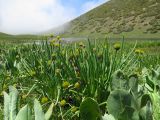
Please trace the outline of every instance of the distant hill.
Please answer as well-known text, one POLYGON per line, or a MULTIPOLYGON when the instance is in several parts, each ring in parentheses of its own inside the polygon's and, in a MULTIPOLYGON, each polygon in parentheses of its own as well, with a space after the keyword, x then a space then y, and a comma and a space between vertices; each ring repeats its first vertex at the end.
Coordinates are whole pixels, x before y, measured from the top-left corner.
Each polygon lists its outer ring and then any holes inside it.
POLYGON ((11 35, 4 33, 0 32, 0 37, 2 37, 11 36, 11 35))
POLYGON ((117 36, 121 34, 123 34, 129 37, 156 37, 160 38, 160 0, 110 0, 110 1, 96 8, 77 18, 68 23, 69 26, 68 26, 66 30, 64 28, 62 32, 66 36, 73 36, 100 35, 104 34, 105 35, 107 34, 113 36, 117 36))
POLYGON ((40 40, 41 38, 41 36, 33 35, 12 35, 0 32, 0 42, 15 42, 22 41, 35 40, 40 40))

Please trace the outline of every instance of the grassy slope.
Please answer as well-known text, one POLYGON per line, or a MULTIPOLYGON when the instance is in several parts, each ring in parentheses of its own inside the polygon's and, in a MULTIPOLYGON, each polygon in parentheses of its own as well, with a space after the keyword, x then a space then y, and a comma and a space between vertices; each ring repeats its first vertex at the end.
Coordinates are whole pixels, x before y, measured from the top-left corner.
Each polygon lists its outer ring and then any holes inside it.
POLYGON ((3 33, 0 32, 0 42, 22 42, 20 41, 24 42, 23 41, 33 40, 37 40, 41 39, 40 36, 32 35, 11 35, 3 33))
POLYGON ((160 13, 159 15, 160 9, 160 1, 158 0, 110 0, 110 1, 96 8, 85 14, 70 22, 70 29, 63 35, 66 36, 80 36, 93 35, 98 36, 104 34, 108 34, 115 37, 119 36, 121 33, 126 36, 129 37, 151 37, 151 38, 155 37, 160 38, 160 13))

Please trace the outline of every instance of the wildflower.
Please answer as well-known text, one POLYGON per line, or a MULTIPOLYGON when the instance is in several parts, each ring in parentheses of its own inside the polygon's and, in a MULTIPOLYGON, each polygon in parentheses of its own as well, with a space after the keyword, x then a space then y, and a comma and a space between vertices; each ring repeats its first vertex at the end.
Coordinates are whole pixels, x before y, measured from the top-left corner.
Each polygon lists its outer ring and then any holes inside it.
POLYGON ((136 49, 135 52, 137 54, 144 54, 144 51, 140 49, 136 49))
POLYGON ((75 57, 78 57, 80 54, 78 49, 76 49, 75 53, 75 57))
POLYGON ((84 48, 85 46, 83 42, 80 42, 79 45, 80 47, 84 48))
POLYGON ((70 83, 66 81, 64 81, 62 85, 62 87, 66 89, 67 88, 69 87, 70 83))
POLYGON ((3 86, 3 90, 6 90, 7 89, 7 85, 5 83, 3 86))
POLYGON ((17 86, 16 82, 15 84, 12 85, 16 88, 17 86))
POLYGON ((60 74, 61 72, 61 70, 60 69, 56 69, 55 72, 56 74, 60 74))
POLYGON ((141 53, 140 52, 140 49, 136 49, 135 52, 137 54, 141 53))
POLYGON ((60 40, 61 37, 59 36, 57 36, 57 40, 60 40))
POLYGON ((50 45, 53 46, 54 46, 54 45, 56 41, 55 39, 54 39, 50 41, 50 45))
POLYGON ((75 52, 78 52, 79 54, 79 49, 77 48, 76 47, 75 52))
POLYGON ((62 107, 66 105, 66 100, 62 100, 61 102, 60 100, 60 104, 62 107))
POLYGON ((93 52, 96 52, 96 48, 93 48, 93 52))
POLYGON ((55 36, 52 34, 50 34, 50 37, 53 38, 55 36))
POLYGON ((54 44, 55 42, 56 41, 52 40, 50 41, 50 45, 54 44))
POLYGON ((59 42, 59 44, 62 40, 60 36, 57 36, 57 42, 59 42))
POLYGON ((77 111, 77 107, 76 106, 72 106, 71 111, 71 112, 75 113, 77 111))
POLYGON ((53 61, 54 60, 56 59, 56 54, 54 52, 51 56, 53 61))
POLYGON ((46 97, 42 97, 41 102, 43 104, 47 102, 48 102, 48 98, 46 97))
POLYGON ((32 77, 36 75, 36 72, 34 71, 30 71, 29 75, 30 73, 30 77, 31 75, 32 77))
POLYGON ((101 52, 100 51, 97 55, 97 59, 100 60, 104 59, 103 58, 103 53, 101 52))
POLYGON ((59 47, 61 45, 58 43, 56 43, 52 46, 59 47))
POLYGON ((117 44, 114 44, 114 48, 117 52, 119 50, 121 45, 119 43, 115 43, 117 44))
POLYGON ((142 50, 141 49, 140 54, 144 54, 144 51, 142 50))
POLYGON ((80 83, 78 82, 76 82, 74 86, 74 88, 79 89, 80 87, 80 83))
POLYGON ((26 93, 25 95, 22 95, 22 99, 26 99, 27 97, 26 93))
POLYGON ((6 80, 10 80, 10 79, 9 75, 7 78, 6 76, 6 80))
POLYGON ((52 60, 48 60, 47 64, 49 67, 52 63, 52 60))

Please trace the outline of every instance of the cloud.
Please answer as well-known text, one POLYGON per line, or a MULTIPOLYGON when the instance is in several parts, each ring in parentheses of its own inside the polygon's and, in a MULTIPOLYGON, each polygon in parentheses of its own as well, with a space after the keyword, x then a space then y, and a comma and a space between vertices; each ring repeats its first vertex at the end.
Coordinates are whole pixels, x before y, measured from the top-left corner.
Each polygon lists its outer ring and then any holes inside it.
POLYGON ((33 33, 38 32, 49 29, 53 27, 55 27, 71 19, 75 16, 73 8, 67 8, 61 5, 59 1, 60 0, 0 0, 0 19, 1 17, 0 23, 1 21, 0 27, 0 31, 1 31, 14 34, 19 33, 21 34, 26 33, 33 33))
POLYGON ((93 1, 89 1, 85 3, 82 7, 82 12, 84 13, 102 4, 110 0, 91 0, 93 1))
POLYGON ((87 0, 83 2, 80 0, 75 1, 71 0, 22 0, 0 0, 0 32, 4 32, 12 34, 19 34, 36 33, 40 32, 45 31, 58 26, 66 22, 95 7, 106 1, 107 0, 87 0), (80 3, 79 2, 83 3, 78 7, 73 3, 80 3), (69 6, 65 5, 67 4, 71 4, 69 6), (64 3, 67 2, 69 3, 64 3), (81 12, 76 12, 79 11, 81 12))

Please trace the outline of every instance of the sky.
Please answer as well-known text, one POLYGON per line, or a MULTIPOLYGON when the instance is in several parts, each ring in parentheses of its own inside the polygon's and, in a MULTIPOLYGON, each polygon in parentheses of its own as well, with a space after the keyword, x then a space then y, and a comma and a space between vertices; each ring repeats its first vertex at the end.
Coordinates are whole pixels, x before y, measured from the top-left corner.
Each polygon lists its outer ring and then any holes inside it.
POLYGON ((90 10, 107 1, 109 0, 0 0, 0 32, 2 32, 12 34, 23 34, 38 33, 44 31, 46 31, 50 29, 58 26, 77 17, 78 16, 90 10))

